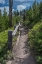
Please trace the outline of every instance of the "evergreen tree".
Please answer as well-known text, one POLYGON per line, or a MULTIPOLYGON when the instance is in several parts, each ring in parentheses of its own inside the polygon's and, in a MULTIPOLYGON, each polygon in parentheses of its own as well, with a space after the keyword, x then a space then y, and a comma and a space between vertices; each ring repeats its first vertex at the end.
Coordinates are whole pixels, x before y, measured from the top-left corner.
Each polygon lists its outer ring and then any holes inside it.
POLYGON ((0 31, 2 31, 2 17, 1 8, 0 11, 0 31))
POLYGON ((9 23, 8 16, 6 10, 6 8, 4 8, 3 15, 3 26, 4 30, 8 28, 9 27, 9 23))
POLYGON ((25 21, 25 8, 23 11, 23 21, 25 21))
POLYGON ((1 9, 0 10, 0 18, 2 16, 1 9))
POLYGON ((37 0, 35 0, 33 4, 33 10, 34 16, 34 20, 38 18, 39 14, 39 6, 37 2, 35 1, 37 0))
POLYGON ((17 16, 19 16, 19 13, 17 9, 17 16))
POLYGON ((16 11, 14 11, 14 15, 16 18, 17 14, 16 11))
POLYGON ((40 2, 40 3, 39 10, 40 8, 39 15, 39 16, 42 20, 42 2, 40 2))

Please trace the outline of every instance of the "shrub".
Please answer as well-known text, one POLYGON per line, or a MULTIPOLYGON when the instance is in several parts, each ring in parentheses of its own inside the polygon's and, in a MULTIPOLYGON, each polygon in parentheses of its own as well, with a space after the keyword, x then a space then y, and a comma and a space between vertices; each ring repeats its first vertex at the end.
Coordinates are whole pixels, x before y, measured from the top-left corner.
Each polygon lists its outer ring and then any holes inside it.
POLYGON ((6 60, 7 55, 6 55, 8 47, 8 30, 12 29, 13 31, 13 28, 10 28, 2 32, 0 32, 0 62, 4 60, 5 58, 6 60))
MULTIPOLYGON (((41 22, 37 23, 38 24, 34 25, 33 30, 32 28, 28 34, 29 38, 29 43, 31 48, 33 48, 36 52, 37 54, 41 55, 42 53, 42 22, 40 23, 41 22)), ((41 60, 38 61, 40 62, 41 60)), ((40 57, 41 57, 41 56, 40 55, 40 57)), ((38 60, 38 59, 37 58, 37 60, 38 60)), ((40 63, 39 63, 39 64, 40 64, 40 63)))

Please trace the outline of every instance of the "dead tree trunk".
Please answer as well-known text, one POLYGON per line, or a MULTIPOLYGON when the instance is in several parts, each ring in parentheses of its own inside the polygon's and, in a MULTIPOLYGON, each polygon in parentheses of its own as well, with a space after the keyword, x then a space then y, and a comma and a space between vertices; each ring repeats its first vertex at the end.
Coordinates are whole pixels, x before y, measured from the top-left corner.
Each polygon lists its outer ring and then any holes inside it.
POLYGON ((9 27, 12 27, 12 10, 13 0, 9 0, 9 27))

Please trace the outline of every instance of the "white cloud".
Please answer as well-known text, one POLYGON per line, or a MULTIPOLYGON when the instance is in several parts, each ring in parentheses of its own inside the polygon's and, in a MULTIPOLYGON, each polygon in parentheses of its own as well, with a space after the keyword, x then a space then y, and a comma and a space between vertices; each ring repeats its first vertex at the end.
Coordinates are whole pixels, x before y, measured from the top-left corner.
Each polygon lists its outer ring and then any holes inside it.
POLYGON ((25 9, 27 7, 24 5, 18 5, 17 8, 18 11, 25 9))
POLYGON ((17 0, 15 1, 19 1, 22 2, 26 0, 17 0))
POLYGON ((0 3, 5 4, 5 0, 0 0, 0 3))
POLYGON ((13 12, 16 10, 12 9, 12 13, 13 12))
MULTIPOLYGON (((7 13, 8 15, 9 13, 9 8, 10 7, 6 6, 5 7, 7 13)), ((3 15, 4 7, 0 7, 0 8, 2 12, 3 15)))
POLYGON ((18 1, 22 2, 29 1, 35 1, 33 0, 15 0, 18 1))
POLYGON ((21 11, 27 7, 30 7, 31 4, 29 3, 23 3, 22 5, 18 5, 17 8, 18 11, 22 10, 21 11))

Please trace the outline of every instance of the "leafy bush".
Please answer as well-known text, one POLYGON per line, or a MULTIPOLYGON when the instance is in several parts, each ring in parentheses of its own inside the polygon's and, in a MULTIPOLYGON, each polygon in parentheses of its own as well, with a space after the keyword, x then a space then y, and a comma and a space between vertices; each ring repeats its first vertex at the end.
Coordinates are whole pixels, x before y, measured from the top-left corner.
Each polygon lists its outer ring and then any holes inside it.
POLYGON ((21 18, 18 16, 15 17, 14 15, 12 19, 13 26, 16 25, 17 25, 21 18))
POLYGON ((38 55, 36 58, 36 59, 38 63, 38 64, 42 64, 42 56, 38 55))
POLYGON ((2 32, 0 32, 0 63, 4 58, 5 60, 6 56, 8 45, 8 30, 12 29, 13 31, 13 28, 9 28, 9 29, 2 32))
POLYGON ((42 54, 42 22, 40 23, 41 22, 37 23, 38 24, 34 25, 33 30, 32 28, 28 34, 29 38, 29 43, 32 48, 34 48, 34 50, 35 50, 37 54, 42 54))

